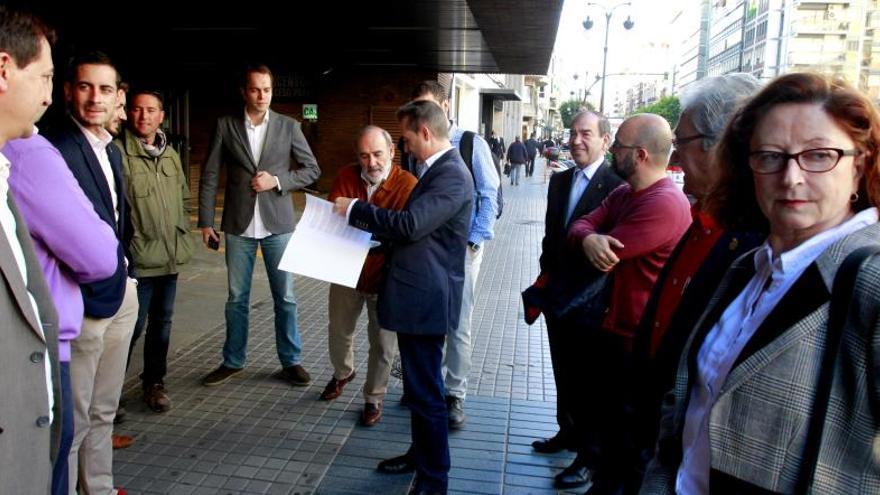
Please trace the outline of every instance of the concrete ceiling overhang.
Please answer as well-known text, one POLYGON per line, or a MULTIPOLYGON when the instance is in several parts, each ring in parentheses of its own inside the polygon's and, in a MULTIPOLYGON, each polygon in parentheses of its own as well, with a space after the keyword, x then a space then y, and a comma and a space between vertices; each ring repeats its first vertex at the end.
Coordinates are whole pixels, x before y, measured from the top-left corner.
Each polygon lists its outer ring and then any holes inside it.
POLYGON ((522 99, 520 95, 514 89, 504 88, 480 88, 480 94, 485 98, 503 101, 521 101, 522 99))
POLYGON ((148 2, 117 2, 110 4, 32 0, 20 3, 44 17, 61 35, 56 51, 64 55, 77 49, 102 49, 124 66, 187 74, 227 71, 230 65, 246 60, 259 60, 275 66, 317 74, 360 67, 425 69, 448 72, 545 74, 548 69, 564 0, 389 0, 373 2, 340 0, 332 1, 320 0, 258 4, 240 3, 227 4, 155 0, 148 2))

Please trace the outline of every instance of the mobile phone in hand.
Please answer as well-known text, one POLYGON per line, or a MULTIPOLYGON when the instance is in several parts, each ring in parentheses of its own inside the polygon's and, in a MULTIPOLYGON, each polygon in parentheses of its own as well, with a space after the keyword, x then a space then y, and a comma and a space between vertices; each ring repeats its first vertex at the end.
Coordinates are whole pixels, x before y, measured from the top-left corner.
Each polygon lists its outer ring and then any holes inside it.
POLYGON ((214 250, 218 250, 220 246, 220 244, 219 239, 216 239, 212 237, 208 239, 207 245, 210 249, 214 250))

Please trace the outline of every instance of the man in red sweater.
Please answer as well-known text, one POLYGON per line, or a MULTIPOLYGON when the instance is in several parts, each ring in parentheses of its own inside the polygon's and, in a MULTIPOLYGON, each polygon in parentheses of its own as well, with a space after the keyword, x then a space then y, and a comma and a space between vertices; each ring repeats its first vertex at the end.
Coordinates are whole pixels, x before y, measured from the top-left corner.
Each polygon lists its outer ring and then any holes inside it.
MULTIPOLYGON (((628 119, 622 124, 610 149, 613 156, 613 168, 627 183, 613 191, 597 209, 575 221, 569 229, 568 238, 571 248, 583 252, 587 261, 598 270, 611 273, 609 307, 604 318, 590 332, 592 342, 584 351, 584 376, 590 380, 590 396, 597 398, 591 405, 591 418, 586 427, 594 429, 599 447, 598 457, 592 463, 596 468, 592 476, 593 485, 587 493, 606 493, 608 487, 617 487, 628 474, 621 471, 629 439, 625 420, 632 384, 632 353, 635 330, 660 270, 691 222, 690 206, 686 197, 665 174, 673 138, 670 126, 662 117, 652 114, 640 114, 628 119)), ((565 488, 565 477, 557 477, 557 487, 565 488)), ((579 473, 572 471, 572 481, 578 481, 579 473)))
MULTIPOLYGON (((363 388, 365 404, 361 416, 361 424, 372 427, 380 420, 392 363, 397 347, 396 334, 380 327, 377 312, 377 295, 382 281, 385 258, 389 245, 379 245, 369 252, 355 289, 335 284, 330 285, 328 307, 328 336, 329 354, 334 374, 319 397, 323 400, 333 400, 340 396, 344 388, 355 376, 352 346, 358 319, 365 305, 367 309, 369 352, 366 378, 363 388)), ((392 163, 394 152, 393 140, 387 131, 377 126, 367 126, 359 134, 356 151, 358 162, 342 169, 336 177, 328 201, 334 201, 339 197, 357 198, 382 208, 402 210, 417 182, 415 177, 392 163)))

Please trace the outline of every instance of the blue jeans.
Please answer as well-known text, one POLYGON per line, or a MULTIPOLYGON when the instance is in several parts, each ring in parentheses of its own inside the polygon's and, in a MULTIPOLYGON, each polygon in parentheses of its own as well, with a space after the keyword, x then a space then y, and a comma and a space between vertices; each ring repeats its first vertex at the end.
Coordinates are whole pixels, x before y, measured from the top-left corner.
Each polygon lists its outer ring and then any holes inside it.
POLYGON ((54 495, 69 495, 69 469, 68 458, 72 443, 74 434, 73 405, 71 395, 70 362, 60 362, 60 389, 61 393, 60 418, 56 417, 54 421, 61 421, 59 449, 53 468, 51 492, 54 495))
POLYGON ((276 348, 282 368, 300 364, 301 342, 297 321, 293 274, 278 269, 279 262, 290 238, 292 233, 272 235, 262 239, 256 239, 225 233, 229 293, 225 307, 226 327, 226 339, 223 350, 223 366, 239 369, 245 367, 249 324, 249 303, 254 264, 258 244, 261 249, 274 303, 276 343, 276 348))
POLYGON ((524 163, 515 163, 511 162, 511 170, 510 175, 511 181, 511 185, 518 185, 520 181, 520 177, 522 168, 524 167, 524 163))
POLYGON ((130 364, 131 354, 138 338, 146 331, 144 346, 144 369, 141 375, 142 383, 145 388, 153 384, 164 383, 164 377, 167 371, 167 359, 178 274, 138 278, 137 290, 139 306, 138 315, 130 345, 128 361, 130 364))

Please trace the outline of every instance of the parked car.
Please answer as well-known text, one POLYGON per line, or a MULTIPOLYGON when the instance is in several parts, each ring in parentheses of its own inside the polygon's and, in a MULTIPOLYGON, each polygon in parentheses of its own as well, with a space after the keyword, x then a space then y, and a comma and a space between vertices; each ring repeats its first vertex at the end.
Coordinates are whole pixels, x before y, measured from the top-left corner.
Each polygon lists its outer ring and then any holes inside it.
POLYGON ((560 147, 559 158, 561 160, 570 160, 571 158, 571 154, 570 149, 568 144, 564 144, 560 147))

